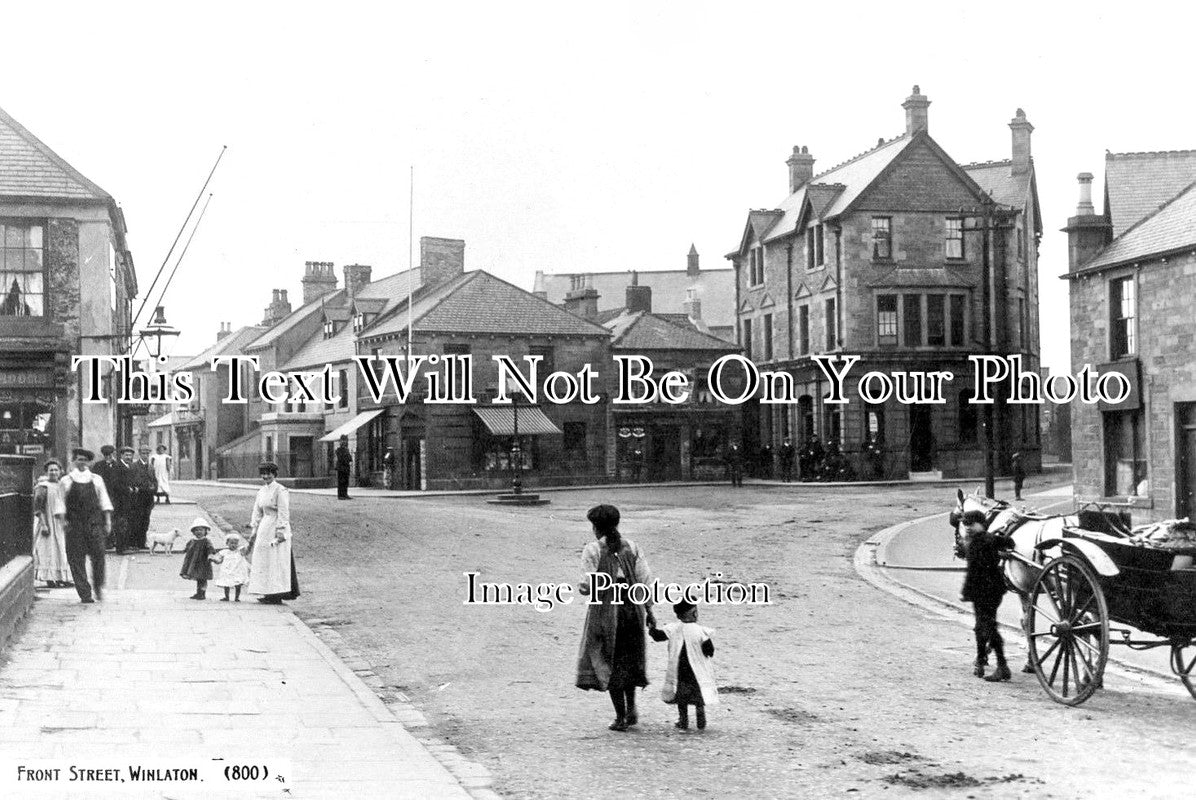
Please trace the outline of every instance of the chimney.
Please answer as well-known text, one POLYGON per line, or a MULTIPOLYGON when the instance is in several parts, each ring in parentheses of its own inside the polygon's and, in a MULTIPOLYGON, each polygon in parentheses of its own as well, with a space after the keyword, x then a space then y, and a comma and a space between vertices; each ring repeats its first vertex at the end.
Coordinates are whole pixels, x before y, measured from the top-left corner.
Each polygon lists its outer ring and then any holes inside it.
POLYGON ((651 286, 640 286, 638 282, 638 271, 632 271, 632 283, 625 289, 625 307, 628 312, 637 312, 642 311, 651 314, 652 308, 651 286))
POLYGON ((231 334, 231 322, 222 322, 216 338, 218 342, 231 334))
POLYGON ((347 296, 351 299, 356 297, 362 288, 371 282, 372 267, 368 265, 352 264, 343 267, 345 288, 347 296))
POLYGON ((335 291, 337 282, 331 262, 322 262, 306 261, 304 276, 302 280, 303 294, 303 304, 305 305, 328 293, 335 291))
POLYGON ((572 286, 569 292, 565 294, 564 306, 566 310, 587 319, 593 319, 597 317, 598 310, 597 303, 599 297, 597 290, 593 288, 591 276, 587 275, 573 275, 572 280, 572 286))
POLYGON ((794 146, 793 153, 786 162, 789 167, 789 193, 793 193, 812 178, 813 172, 814 157, 808 153, 808 148, 804 146, 800 147, 794 146))
POLYGON ((1028 174, 1030 170, 1032 161, 1031 146, 1031 137, 1034 127, 1027 119, 1023 109, 1018 108, 1015 116, 1009 125, 1012 132, 1012 174, 1016 176, 1028 174))
POLYGON ((928 131, 928 107, 930 103, 927 97, 921 94, 919 85, 914 85, 911 94, 902 105, 906 112, 906 135, 912 135, 919 131, 928 131))
POLYGON ((272 302, 266 307, 262 325, 271 326, 284 318, 291 313, 292 309, 287 297, 287 290, 273 289, 272 302))
POLYGON ((1073 272, 1081 268, 1112 240, 1111 226, 1104 216, 1096 215, 1092 200, 1092 173, 1085 172, 1078 175, 1080 194, 1075 216, 1068 219, 1068 225, 1062 230, 1068 234, 1069 252, 1069 271, 1073 272))
POLYGON ((700 272, 698 251, 696 251, 696 247, 691 243, 691 248, 687 256, 687 276, 691 278, 697 278, 700 272))
POLYGON ((686 289, 686 298, 683 304, 683 312, 692 320, 701 321, 701 302, 698 298, 696 288, 691 287, 686 289))
POLYGON ((437 285, 461 275, 464 271, 464 254, 465 242, 461 240, 432 237, 420 237, 420 274, 421 284, 425 286, 437 285))
POLYGON ((537 270, 535 275, 532 293, 535 296, 541 299, 547 300, 547 291, 545 287, 544 273, 540 270, 537 270))

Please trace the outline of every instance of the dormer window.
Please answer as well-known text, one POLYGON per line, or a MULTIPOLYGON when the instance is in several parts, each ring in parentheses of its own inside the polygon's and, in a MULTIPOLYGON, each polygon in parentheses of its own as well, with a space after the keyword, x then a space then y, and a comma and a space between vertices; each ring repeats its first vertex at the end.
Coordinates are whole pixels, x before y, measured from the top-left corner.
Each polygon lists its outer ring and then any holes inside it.
POLYGON ((323 326, 323 338, 326 339, 331 338, 335 333, 335 325, 333 321, 329 319, 326 319, 323 326))
POLYGON ((363 312, 357 312, 353 319, 353 329, 355 333, 363 330, 366 324, 366 314, 363 312))

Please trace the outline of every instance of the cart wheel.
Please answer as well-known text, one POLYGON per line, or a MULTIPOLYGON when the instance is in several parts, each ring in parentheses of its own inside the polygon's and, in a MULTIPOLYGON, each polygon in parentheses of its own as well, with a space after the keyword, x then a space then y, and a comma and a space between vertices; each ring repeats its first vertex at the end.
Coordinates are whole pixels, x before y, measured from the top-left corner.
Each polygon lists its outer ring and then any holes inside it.
POLYGON ((1171 652, 1171 666, 1173 671, 1180 679, 1194 699, 1196 699, 1196 646, 1194 646, 1192 654, 1185 659, 1184 649, 1189 645, 1173 644, 1171 652))
POLYGON ((1040 684, 1050 697, 1058 703, 1074 706, 1085 702, 1100 685, 1107 659, 1109 642, 1107 605, 1095 574, 1083 560, 1071 555, 1065 555, 1049 562, 1037 578, 1030 592, 1030 606, 1025 629, 1031 661, 1040 684))

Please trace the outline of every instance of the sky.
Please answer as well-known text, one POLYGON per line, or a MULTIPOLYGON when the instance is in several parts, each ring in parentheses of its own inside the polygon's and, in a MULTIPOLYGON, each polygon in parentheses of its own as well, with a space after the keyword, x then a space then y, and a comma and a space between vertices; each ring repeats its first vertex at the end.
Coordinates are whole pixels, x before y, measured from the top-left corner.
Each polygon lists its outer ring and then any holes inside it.
POLYGON ((1009 157, 1009 121, 1021 106, 1034 126, 1033 149, 1044 220, 1040 274, 1043 363, 1058 372, 1069 368, 1065 224, 1076 208, 1076 173, 1090 171, 1103 181, 1103 153, 1196 148, 1196 107, 1191 102, 1190 38, 1196 11, 1170 4, 946 3, 431 3, 127 3, 22 4, 5 10, 0 105, 122 205, 144 296, 222 146, 228 149, 210 185, 211 204, 163 300, 169 321, 184 331, 174 353, 196 353, 213 342, 222 321, 237 327, 259 321, 275 287, 299 304, 304 261, 370 265, 376 279, 410 264, 410 175, 414 171, 414 235, 465 239, 467 269, 482 268, 530 290, 535 272, 682 269, 692 242, 706 267, 727 267, 750 208, 776 207, 788 193, 786 159, 795 144, 809 147, 818 173, 904 131, 902 103, 916 83, 931 100, 929 133, 959 163, 1009 157))

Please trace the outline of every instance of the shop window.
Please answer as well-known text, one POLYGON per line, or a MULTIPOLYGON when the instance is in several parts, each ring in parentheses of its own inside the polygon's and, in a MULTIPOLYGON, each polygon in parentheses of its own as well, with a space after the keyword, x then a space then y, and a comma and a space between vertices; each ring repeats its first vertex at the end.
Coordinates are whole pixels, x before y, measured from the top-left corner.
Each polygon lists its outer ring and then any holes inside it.
POLYGON ((54 433, 52 412, 50 407, 35 403, 0 403, 0 453, 12 455, 27 455, 40 456, 49 454, 53 449, 54 433))
POLYGON ((1104 413, 1106 496, 1132 496, 1140 493, 1146 494, 1147 467, 1143 439, 1143 413, 1140 409, 1134 411, 1108 412, 1104 413))
POLYGON ((39 224, 31 224, 14 221, 0 222, 0 294, 0 316, 12 316, 39 317, 44 315, 45 297, 45 282, 43 236, 43 227, 39 224))
POLYGON ((691 458, 719 458, 725 442, 724 432, 721 427, 705 426, 694 427, 691 437, 691 458))

